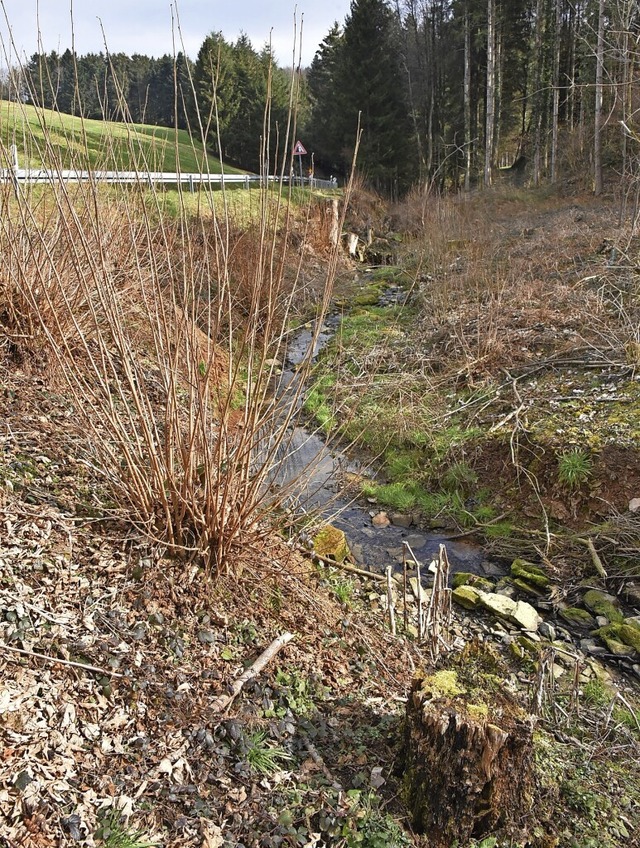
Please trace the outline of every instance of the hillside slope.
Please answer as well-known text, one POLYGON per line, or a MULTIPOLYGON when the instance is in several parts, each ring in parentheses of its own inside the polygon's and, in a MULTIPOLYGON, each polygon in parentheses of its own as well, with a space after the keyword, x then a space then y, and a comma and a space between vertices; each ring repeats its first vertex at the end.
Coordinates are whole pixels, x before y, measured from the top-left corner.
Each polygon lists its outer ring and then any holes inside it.
MULTIPOLYGON (((141 170, 221 173, 220 161, 206 152, 201 142, 191 136, 187 131, 142 124, 128 124, 99 120, 90 120, 28 105, 0 100, 0 139, 7 150, 13 143, 17 147, 20 167, 54 166, 73 167, 118 168, 124 170, 141 170)), ((225 165, 225 173, 241 173, 236 169, 225 165)))

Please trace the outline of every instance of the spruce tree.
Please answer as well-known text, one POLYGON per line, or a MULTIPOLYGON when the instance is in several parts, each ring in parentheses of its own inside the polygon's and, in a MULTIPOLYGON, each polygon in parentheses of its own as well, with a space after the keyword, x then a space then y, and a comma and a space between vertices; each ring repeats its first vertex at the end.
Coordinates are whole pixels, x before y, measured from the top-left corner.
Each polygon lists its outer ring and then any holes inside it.
POLYGON ((348 167, 349 155, 354 148, 359 120, 361 131, 358 168, 378 189, 390 193, 408 186, 411 177, 409 163, 411 132, 403 78, 399 61, 400 54, 396 18, 384 0, 352 0, 350 13, 345 22, 343 42, 337 74, 338 86, 334 96, 341 122, 343 164, 348 167))

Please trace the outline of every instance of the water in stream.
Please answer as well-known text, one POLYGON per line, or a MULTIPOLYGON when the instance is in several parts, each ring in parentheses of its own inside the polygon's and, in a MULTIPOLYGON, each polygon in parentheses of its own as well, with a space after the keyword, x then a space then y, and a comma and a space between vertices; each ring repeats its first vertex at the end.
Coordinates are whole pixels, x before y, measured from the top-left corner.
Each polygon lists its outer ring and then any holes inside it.
MULTIPOLYGON (((418 560, 427 566, 438 553, 440 544, 445 542, 452 572, 467 571, 486 576, 492 576, 504 573, 495 564, 488 562, 481 548, 468 541, 449 539, 444 535, 414 527, 405 528, 400 526, 375 527, 372 523, 372 508, 347 498, 341 491, 340 481, 345 472, 355 471, 348 456, 327 446, 322 437, 299 425, 292 429, 290 440, 283 450, 278 474, 280 484, 285 485, 294 481, 298 503, 308 510, 318 511, 344 531, 356 562, 373 570, 382 570, 389 565, 401 567, 403 560, 403 542, 407 542, 418 560)), ((295 379, 295 369, 307 356, 314 337, 312 328, 306 327, 295 334, 288 345, 284 372, 280 378, 280 386, 288 386, 295 379)), ((315 358, 333 336, 339 324, 339 316, 329 316, 316 339, 313 355, 315 358)))

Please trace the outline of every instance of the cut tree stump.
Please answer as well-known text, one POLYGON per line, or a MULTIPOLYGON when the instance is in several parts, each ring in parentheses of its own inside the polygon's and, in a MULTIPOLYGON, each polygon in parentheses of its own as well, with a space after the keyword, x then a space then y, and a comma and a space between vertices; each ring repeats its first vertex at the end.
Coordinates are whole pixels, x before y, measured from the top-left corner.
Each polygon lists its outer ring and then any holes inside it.
POLYGON ((406 797, 416 831, 428 835, 431 848, 449 847, 456 839, 460 845, 499 829, 514 830, 516 823, 530 807, 533 784, 532 761, 533 718, 523 711, 509 694, 496 685, 498 675, 486 673, 486 662, 476 660, 484 648, 475 646, 476 656, 469 661, 468 650, 450 667, 427 676, 419 672, 414 679, 407 707, 404 747, 405 785, 406 797))

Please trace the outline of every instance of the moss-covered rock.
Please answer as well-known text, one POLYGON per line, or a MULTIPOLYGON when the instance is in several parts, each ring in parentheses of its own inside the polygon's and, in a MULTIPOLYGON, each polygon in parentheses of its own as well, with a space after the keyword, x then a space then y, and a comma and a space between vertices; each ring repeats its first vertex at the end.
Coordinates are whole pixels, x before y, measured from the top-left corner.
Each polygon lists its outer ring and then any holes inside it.
POLYGON ((613 596, 595 589, 591 589, 584 594, 583 599, 584 604, 595 616, 604 616, 611 623, 621 623, 624 618, 618 607, 617 599, 613 596))
POLYGON ((533 597, 539 598, 544 596, 544 592, 540 589, 528 583, 524 580, 519 578, 514 578, 512 584, 522 592, 533 597))
POLYGON ((634 624, 629 624, 625 622, 619 626, 618 631, 619 638, 626 644, 630 646, 636 650, 636 652, 640 653, 640 629, 634 624))
POLYGON ((494 587, 494 583, 488 579, 470 572, 458 572, 453 575, 452 585, 454 589, 467 585, 479 588, 484 591, 493 591, 494 587))
POLYGON ((636 651, 640 651, 640 631, 631 626, 619 623, 615 623, 597 630, 593 633, 602 640, 610 652, 618 656, 629 656, 633 657, 636 651))
POLYGON ((461 606, 466 609, 475 609, 479 603, 479 594, 473 587, 464 585, 452 590, 452 600, 461 606))
POLYGON ((548 587, 550 581, 544 570, 540 567, 523 559, 518 559, 513 560, 510 570, 512 577, 517 578, 539 589, 544 589, 548 587))
POLYGON ((332 559, 340 563, 344 562, 349 556, 350 552, 345 534, 342 530, 331 525, 327 524, 317 533, 313 540, 314 550, 318 557, 332 559))
POLYGON ((581 629, 585 631, 592 630, 596 627, 596 622, 593 616, 586 610, 576 607, 568 607, 559 611, 559 616, 571 627, 581 629))

